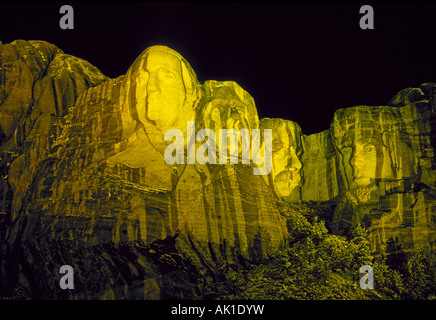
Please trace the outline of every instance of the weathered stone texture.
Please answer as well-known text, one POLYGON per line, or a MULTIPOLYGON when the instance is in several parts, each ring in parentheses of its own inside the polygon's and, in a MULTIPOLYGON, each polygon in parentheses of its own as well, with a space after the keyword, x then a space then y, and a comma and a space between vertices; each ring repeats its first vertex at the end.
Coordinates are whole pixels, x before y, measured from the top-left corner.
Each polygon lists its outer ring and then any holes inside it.
MULTIPOLYGON (((165 131, 178 128, 186 135, 187 121, 196 121, 198 130, 211 116, 211 106, 219 108, 222 128, 259 127, 257 112, 252 97, 234 82, 207 81, 202 87, 188 62, 175 51, 161 46, 151 47, 138 57, 124 76, 109 80, 95 68, 82 60, 65 55, 53 46, 46 44, 57 54, 47 63, 40 80, 21 85, 28 94, 16 93, 16 100, 34 96, 28 108, 39 114, 30 134, 22 139, 27 147, 20 149, 9 127, 2 130, 10 135, 2 141, 2 147, 19 155, 11 160, 10 168, 3 167, 9 176, 5 186, 10 186, 3 201, 12 200, 5 225, 2 282, 6 288, 19 282, 30 290, 35 297, 52 298, 66 298, 66 293, 56 288, 59 276, 57 268, 69 263, 77 272, 78 289, 67 298, 104 299, 182 298, 192 293, 196 286, 195 275, 212 274, 221 260, 239 264, 245 260, 262 259, 282 242, 286 234, 285 219, 280 215, 272 193, 262 176, 253 175, 253 164, 226 165, 168 164, 163 157, 169 142, 164 140, 165 131), (157 256, 153 247, 160 241, 166 241, 157 256)), ((27 121, 27 114, 20 111, 14 124, 27 121)), ((22 42, 32 48, 38 43, 22 42)), ((7 103, 4 113, 11 109, 7 103)))
POLYGON ((322 203, 326 217, 333 217, 327 226, 337 233, 346 233, 359 223, 369 228, 373 254, 382 254, 390 237, 398 237, 406 250, 412 252, 422 244, 435 246, 436 234, 435 84, 430 83, 400 91, 386 106, 358 106, 336 110, 329 130, 305 136, 297 122, 281 119, 259 119, 253 97, 235 82, 209 80, 201 84, 187 61, 172 49, 162 46, 149 47, 133 63, 124 76, 110 80, 88 62, 63 53, 60 49, 46 42, 17 40, 0 46, 0 296, 20 284, 36 298, 136 299, 184 298, 201 289, 198 282, 212 277, 223 260, 235 264, 261 259, 276 249, 288 234, 278 206, 281 201, 310 204, 322 203), (239 137, 237 164, 230 164, 232 158, 209 138, 189 141, 188 121, 195 121, 195 133, 202 129, 211 129, 217 137, 220 129, 247 129, 250 135, 239 137), (245 164, 243 140, 253 149, 253 130, 261 131, 261 152, 269 145, 264 130, 272 130, 271 171, 268 175, 255 175, 253 169, 258 167, 251 152, 245 164), (176 129, 185 136, 183 161, 170 164, 165 159, 166 148, 175 141, 165 137, 169 129, 176 129), (76 271, 76 291, 59 290, 59 266, 70 264, 76 271), (217 164, 186 163, 190 147, 206 149, 209 159, 216 158, 217 164))

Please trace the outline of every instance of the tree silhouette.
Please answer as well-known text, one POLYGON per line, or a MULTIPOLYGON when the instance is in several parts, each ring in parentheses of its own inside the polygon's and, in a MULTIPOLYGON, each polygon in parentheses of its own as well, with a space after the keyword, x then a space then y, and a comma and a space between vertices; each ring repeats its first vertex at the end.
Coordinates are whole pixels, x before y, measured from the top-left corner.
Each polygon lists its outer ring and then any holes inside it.
POLYGON ((387 240, 387 244, 386 253, 387 254, 386 263, 391 269, 395 270, 404 275, 406 271, 407 261, 407 254, 404 252, 402 244, 399 241, 398 237, 395 238, 395 241, 392 237, 387 240))

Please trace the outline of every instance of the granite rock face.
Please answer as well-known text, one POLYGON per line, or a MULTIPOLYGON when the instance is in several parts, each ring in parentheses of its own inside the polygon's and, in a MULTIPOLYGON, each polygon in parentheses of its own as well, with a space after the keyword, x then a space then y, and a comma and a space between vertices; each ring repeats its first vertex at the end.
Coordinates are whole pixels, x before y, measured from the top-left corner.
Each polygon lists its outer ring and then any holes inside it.
MULTIPOLYGON (((273 142, 273 168, 269 179, 275 190, 275 194, 278 199, 290 202, 308 201, 329 202, 336 205, 332 223, 334 233, 346 234, 359 223, 369 228, 373 255, 384 254, 389 238, 398 238, 406 251, 412 252, 423 244, 435 248, 436 235, 435 188, 435 141, 435 83, 426 83, 417 88, 404 89, 392 98, 387 106, 359 106, 336 110, 329 130, 307 136, 296 130, 283 129, 287 126, 276 125, 273 142), (289 179, 293 175, 287 174, 285 180, 280 178, 283 167, 291 167, 290 163, 299 163, 298 175, 302 179, 289 179), (283 148, 287 151, 274 152, 283 148), (288 141, 295 141, 291 145, 288 141)), ((287 123, 288 121, 280 119, 262 119, 260 123, 287 123)))
POLYGON ((306 136, 296 122, 282 119, 259 119, 253 97, 235 82, 210 80, 200 83, 188 62, 178 52, 163 46, 150 47, 139 56, 123 76, 110 80, 88 62, 63 53, 60 49, 46 42, 18 40, 0 47, 0 297, 20 286, 35 299, 168 299, 189 298, 214 276, 221 263, 239 264, 262 259, 277 248, 287 235, 285 219, 280 213, 280 201, 318 204, 331 211, 328 225, 334 233, 345 234, 359 223, 369 228, 372 250, 375 255, 383 253, 388 239, 398 237, 404 248, 411 252, 423 244, 435 246, 436 224, 435 115, 436 111, 435 84, 430 83, 400 91, 386 106, 357 106, 335 111, 330 129, 306 136), (59 267, 71 264, 75 273, 75 290, 62 290, 59 286, 59 267), (229 139, 221 145, 222 132, 229 133, 229 139), (269 153, 271 168, 264 174, 257 174, 267 167, 269 153))
POLYGON ((361 222, 370 229, 372 251, 377 254, 383 253, 388 239, 398 237, 405 250, 411 252, 423 245, 429 245, 434 248, 436 239, 435 186, 435 141, 434 84, 428 83, 416 88, 402 90, 392 99, 388 106, 376 107, 356 107, 338 111, 335 115, 331 128, 334 143, 340 157, 340 170, 345 178, 343 201, 337 209, 335 219, 337 232, 348 225, 361 222))
POLYGON ((14 219, 22 200, 33 177, 34 172, 39 162, 46 157, 48 148, 61 132, 63 124, 63 118, 67 113, 68 109, 83 91, 104 81, 108 78, 86 61, 63 53, 60 49, 48 43, 41 41, 26 41, 18 40, 8 44, 0 45, 0 98, 1 106, 0 111, 1 167, 7 169, 3 172, 1 183, 3 194, 6 200, 1 202, 1 211, 12 215, 14 219), (11 191, 14 196, 7 196, 11 191))
POLYGON ((301 178, 302 172, 301 170, 302 166, 301 158, 302 150, 302 132, 300 126, 296 123, 289 120, 265 118, 261 120, 261 127, 263 130, 268 129, 272 130, 273 137, 272 142, 272 170, 268 180, 270 187, 275 190, 276 197, 284 199, 288 201, 296 200, 300 199, 301 191, 300 185, 302 180, 301 178))
MULTIPOLYGON (((2 182, 2 288, 14 288, 18 283, 38 298, 135 299, 183 298, 198 290, 198 279, 212 277, 217 266, 223 261, 239 264, 247 260, 260 260, 276 248, 286 236, 285 222, 278 209, 272 192, 262 176, 253 174, 254 163, 224 164, 168 163, 164 153, 171 141, 164 139, 168 129, 178 129, 187 137, 187 121, 196 121, 196 131, 212 121, 222 128, 259 128, 259 121, 252 97, 234 82, 208 81, 201 86, 189 64, 180 54, 166 47, 156 46, 145 50, 135 61, 124 76, 110 80, 95 68, 82 60, 65 55, 57 48, 46 43, 19 41, 0 47, 2 67, 2 101, 0 112, 10 117, 2 123, 2 169, 6 176, 2 182), (75 270, 76 289, 64 291, 59 288, 59 267, 68 264, 75 270), (28 67, 19 48, 33 57, 28 67), (14 82, 20 81, 20 92, 15 92, 14 82), (22 128, 35 117, 29 130, 22 128)), ((197 149, 202 141, 195 141, 197 149)))

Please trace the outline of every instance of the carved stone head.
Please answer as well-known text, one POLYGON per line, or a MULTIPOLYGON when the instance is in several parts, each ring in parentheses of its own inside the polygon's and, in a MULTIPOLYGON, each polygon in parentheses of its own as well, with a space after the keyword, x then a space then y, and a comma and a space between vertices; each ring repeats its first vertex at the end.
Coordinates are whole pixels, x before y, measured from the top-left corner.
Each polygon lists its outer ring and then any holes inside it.
MULTIPOLYGON (((238 134, 244 128, 247 134, 241 134, 238 146, 238 154, 242 155, 242 148, 243 142, 249 147, 251 143, 251 129, 259 129, 259 121, 255 105, 254 100, 250 95, 235 82, 231 81, 223 81, 207 80, 204 85, 207 100, 200 112, 199 118, 197 123, 198 127, 210 129, 215 133, 217 141, 216 151, 220 152, 218 140, 219 134, 219 130, 224 129, 229 130, 234 129, 238 134)), ((220 157, 226 157, 227 155, 220 153, 220 157)), ((250 148, 244 150, 244 152, 250 152, 250 148)), ((228 150, 230 150, 230 146, 227 146, 228 150)))
POLYGON ((338 110, 335 114, 331 129, 333 143, 340 154, 340 158, 347 189, 353 191, 361 203, 370 200, 372 193, 379 188, 382 181, 385 185, 385 190, 395 186, 395 183, 413 176, 413 155, 407 136, 402 129, 401 118, 395 108, 389 107, 359 107, 346 108, 338 110))
POLYGON ((203 90, 190 64, 177 52, 165 46, 152 46, 145 50, 134 62, 126 74, 124 80, 124 102, 127 106, 131 117, 144 127, 155 127, 163 133, 169 129, 179 129, 185 132, 187 121, 195 120, 195 110, 199 105, 203 96, 203 90))
POLYGON ((301 141, 302 132, 298 124, 292 121, 280 119, 274 119, 266 118, 261 120, 260 124, 262 129, 272 129, 273 140, 272 141, 272 173, 271 171, 275 191, 278 197, 289 197, 295 189, 301 184, 301 172, 302 164, 300 158, 302 150, 301 141))

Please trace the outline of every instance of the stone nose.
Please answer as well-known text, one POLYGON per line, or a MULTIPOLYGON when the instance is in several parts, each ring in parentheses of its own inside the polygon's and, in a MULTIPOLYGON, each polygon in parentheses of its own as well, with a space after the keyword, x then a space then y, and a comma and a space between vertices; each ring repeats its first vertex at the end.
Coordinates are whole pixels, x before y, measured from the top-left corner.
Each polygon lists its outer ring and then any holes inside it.
POLYGON ((353 155, 350 160, 350 162, 352 166, 357 167, 362 166, 365 162, 365 161, 364 157, 359 156, 355 155, 353 155))
POLYGON ((292 166, 286 169, 290 171, 291 172, 295 172, 296 174, 299 170, 299 168, 294 166, 292 166))
POLYGON ((157 73, 151 72, 149 75, 149 79, 147 85, 147 92, 150 93, 157 92, 161 92, 161 89, 159 81, 159 77, 157 73))
POLYGON ((288 160, 288 164, 287 169, 291 171, 299 171, 301 169, 302 165, 301 161, 295 156, 294 156, 288 160))

